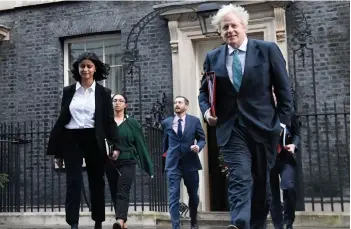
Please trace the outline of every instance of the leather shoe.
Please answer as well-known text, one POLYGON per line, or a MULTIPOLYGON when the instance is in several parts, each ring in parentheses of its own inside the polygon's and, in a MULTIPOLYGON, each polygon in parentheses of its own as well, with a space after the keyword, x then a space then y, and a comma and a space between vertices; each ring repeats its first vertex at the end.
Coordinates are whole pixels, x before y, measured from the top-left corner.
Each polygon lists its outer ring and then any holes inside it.
POLYGON ((95 222, 95 224, 94 229, 102 229, 102 223, 100 222, 95 222))
POLYGON ((238 229, 238 227, 234 225, 230 225, 226 228, 229 229, 238 229))
POLYGON ((191 229, 199 229, 199 228, 198 224, 192 224, 190 228, 191 229))
POLYGON ((122 229, 122 227, 119 222, 115 222, 113 225, 113 229, 122 229))
POLYGON ((72 224, 71 227, 71 229, 78 229, 78 224, 72 224))

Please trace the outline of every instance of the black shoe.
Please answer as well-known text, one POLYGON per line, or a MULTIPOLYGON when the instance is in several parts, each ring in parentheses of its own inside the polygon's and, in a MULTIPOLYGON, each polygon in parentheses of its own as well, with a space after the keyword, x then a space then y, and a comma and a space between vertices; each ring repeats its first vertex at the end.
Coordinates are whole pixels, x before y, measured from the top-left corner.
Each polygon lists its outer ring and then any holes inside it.
POLYGON ((71 227, 71 229, 78 229, 78 224, 72 224, 71 227))
POLYGON ((293 228, 292 224, 288 224, 286 227, 286 229, 293 229, 293 228))
POLYGON ((115 229, 122 229, 122 227, 119 222, 115 222, 117 223, 114 223, 112 228, 115 229))
POLYGON ((239 228, 234 225, 230 225, 226 228, 229 229, 237 229, 239 228))
POLYGON ((95 224, 94 229, 102 229, 102 223, 100 222, 95 222, 95 224))
POLYGON ((199 229, 199 228, 198 224, 191 224, 191 225, 190 229, 199 229))

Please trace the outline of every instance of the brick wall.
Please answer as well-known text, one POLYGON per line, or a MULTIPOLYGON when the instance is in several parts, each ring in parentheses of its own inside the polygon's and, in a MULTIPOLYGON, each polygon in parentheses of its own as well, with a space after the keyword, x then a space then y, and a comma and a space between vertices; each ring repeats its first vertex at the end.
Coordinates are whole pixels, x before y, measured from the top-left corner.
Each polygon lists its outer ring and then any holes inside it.
MULTIPOLYGON (((55 120, 58 114, 62 93, 64 72, 63 65, 63 38, 97 33, 114 32, 121 32, 123 50, 131 27, 144 16, 153 10, 153 6, 162 2, 120 1, 114 1, 100 2, 94 1, 92 2, 63 2, 19 8, 12 10, 0 11, 0 23, 11 29, 11 40, 2 42, 0 49, 0 110, 1 122, 22 122, 26 122, 30 121, 55 120)), ((127 78, 126 87, 130 105, 129 113, 141 120, 140 111, 144 114, 148 113, 156 99, 164 92, 171 98, 172 77, 171 54, 167 22, 159 16, 146 25, 140 35, 138 45, 141 56, 140 66, 141 90, 139 92, 139 78, 136 73, 133 79, 127 78), (141 95, 141 107, 139 107, 139 95, 141 95)), ((44 140, 40 144, 35 137, 34 149, 29 146, 21 146, 21 158, 26 157, 26 166, 22 166, 28 175, 33 175, 34 200, 38 198, 43 201, 44 176, 51 191, 52 179, 57 186, 58 182, 57 173, 51 175, 52 158, 45 156, 44 140), (33 159, 35 165, 28 164, 33 159), (48 166, 45 170, 44 163, 48 166)), ((148 185, 149 179, 145 177, 145 196, 148 197, 148 185)), ((140 185, 141 173, 138 169, 136 184, 140 185)), ((51 125, 40 126, 42 131, 48 131, 51 125)), ((137 190, 137 201, 141 200, 140 186, 137 190)), ((63 174, 60 179, 63 185, 66 181, 63 174)), ((37 131, 36 126, 33 131, 37 131)), ((109 195, 105 196, 109 199, 109 195)))
POLYGON ((294 3, 293 14, 287 13, 287 32, 289 59, 289 71, 295 86, 297 97, 297 111, 301 114, 311 114, 301 116, 300 120, 302 124, 301 131, 301 140, 302 168, 304 179, 305 195, 309 196, 326 197, 344 195, 349 196, 349 144, 348 140, 349 126, 350 75, 350 10, 350 3, 345 1, 319 1, 307 2, 299 1, 294 3), (301 46, 294 44, 293 39, 298 30, 310 32, 307 41, 314 41, 302 52, 301 46), (306 22, 301 15, 299 9, 305 16, 306 22), (307 31, 305 21, 309 26, 307 31), (290 15, 297 15, 292 19, 290 15), (325 115, 325 112, 333 114, 325 115), (315 116, 316 112, 320 114, 315 116))
MULTIPOLYGON (((157 2, 67 2, 34 6, 16 9, 12 11, 0 11, 0 23, 11 29, 11 41, 5 41, 1 44, 0 67, 0 94, 2 98, 0 102, 0 107, 5 108, 0 110, 1 121, 19 121, 49 119, 55 118, 58 113, 59 105, 63 84, 63 46, 59 39, 63 37, 76 36, 94 33, 102 33, 120 30, 123 48, 133 24, 147 14, 157 2)), ((141 66, 142 99, 143 111, 147 111, 150 106, 161 92, 165 92, 169 95, 169 89, 172 85, 171 74, 171 56, 168 27, 166 21, 158 17, 149 23, 139 37, 139 47, 142 61, 141 66)), ((138 77, 136 75, 132 84, 128 78, 127 91, 131 98, 131 105, 139 99, 138 77)), ((138 110, 134 108, 132 112, 137 114, 138 110)))

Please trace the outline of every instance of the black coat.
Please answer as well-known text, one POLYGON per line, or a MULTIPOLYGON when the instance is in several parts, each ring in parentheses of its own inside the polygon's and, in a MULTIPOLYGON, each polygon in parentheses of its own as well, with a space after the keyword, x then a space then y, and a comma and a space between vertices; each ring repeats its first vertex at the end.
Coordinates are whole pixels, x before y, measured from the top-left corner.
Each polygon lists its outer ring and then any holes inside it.
MULTIPOLYGON (((106 154, 105 143, 105 138, 108 139, 111 144, 113 144, 115 150, 117 150, 119 141, 117 125, 114 120, 114 114, 112 106, 111 90, 100 85, 101 84, 96 83, 95 94, 95 114, 94 118, 95 122, 95 134, 97 141, 99 147, 102 153, 106 154)), ((64 133, 65 125, 69 123, 71 119, 71 114, 69 110, 69 107, 73 97, 76 90, 76 84, 71 84, 73 85, 68 86, 63 89, 63 95, 61 105, 61 111, 59 116, 51 132, 49 139, 47 150, 47 155, 53 155, 57 158, 63 158, 63 154, 64 155, 60 146, 65 144, 63 135, 64 133)))

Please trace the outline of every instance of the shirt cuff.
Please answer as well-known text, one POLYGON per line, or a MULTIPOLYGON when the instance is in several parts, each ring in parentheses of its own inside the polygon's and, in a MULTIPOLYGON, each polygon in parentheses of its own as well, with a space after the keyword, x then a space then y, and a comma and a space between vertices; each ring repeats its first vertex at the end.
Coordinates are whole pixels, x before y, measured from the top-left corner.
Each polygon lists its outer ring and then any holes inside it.
POLYGON ((205 112, 204 117, 208 122, 208 118, 210 115, 210 108, 205 112))

